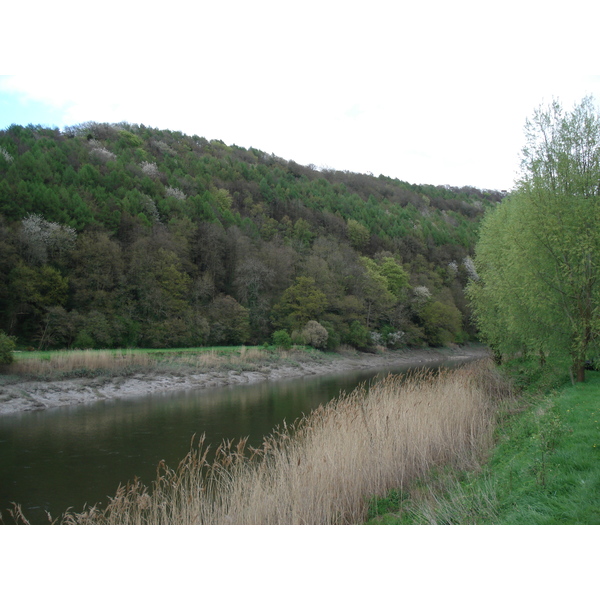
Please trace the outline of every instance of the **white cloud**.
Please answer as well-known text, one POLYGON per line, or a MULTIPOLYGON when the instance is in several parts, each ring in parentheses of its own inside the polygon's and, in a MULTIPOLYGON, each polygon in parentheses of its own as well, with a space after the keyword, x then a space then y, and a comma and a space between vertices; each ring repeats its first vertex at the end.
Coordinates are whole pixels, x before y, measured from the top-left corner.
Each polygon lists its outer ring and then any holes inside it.
POLYGON ((67 13, 58 33, 46 22, 36 57, 42 61, 63 53, 63 71, 41 76, 19 76, 1 80, 0 86, 62 110, 63 125, 86 121, 125 121, 178 130, 245 146, 253 146, 299 162, 363 172, 382 173, 416 183, 467 185, 505 189, 511 186, 518 164, 524 120, 540 102, 559 96, 567 106, 590 92, 600 96, 594 29, 588 2, 575 0, 559 11, 547 3, 522 1, 512 6, 465 1, 340 3, 323 1, 294 4, 275 2, 201 2, 192 14, 187 4, 176 0, 157 12, 149 4, 109 3, 83 23, 77 13, 67 13))

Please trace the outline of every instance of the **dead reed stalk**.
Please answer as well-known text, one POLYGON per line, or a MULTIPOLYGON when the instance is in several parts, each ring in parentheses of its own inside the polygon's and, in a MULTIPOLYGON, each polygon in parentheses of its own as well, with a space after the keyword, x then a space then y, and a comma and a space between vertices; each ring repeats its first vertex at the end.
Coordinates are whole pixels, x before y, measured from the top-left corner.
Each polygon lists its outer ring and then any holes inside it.
POLYGON ((408 376, 390 376, 367 390, 362 386, 317 409, 291 426, 284 424, 264 439, 261 448, 246 448, 246 441, 224 442, 210 461, 203 437, 175 470, 160 464, 156 481, 151 489, 138 482, 121 487, 105 509, 92 508, 82 513, 64 515, 62 523, 86 524, 348 524, 364 522, 369 499, 393 488, 401 488, 436 465, 449 464, 462 468, 473 466, 490 445, 497 401, 506 391, 500 384, 490 363, 484 361, 451 371, 414 373, 408 376))
POLYGON ((60 352, 53 352, 48 358, 26 357, 20 358, 5 369, 6 374, 44 376, 59 373, 67 373, 81 371, 89 372, 102 371, 109 372, 138 367, 147 367, 152 365, 157 361, 148 355, 129 350, 71 350, 60 352))

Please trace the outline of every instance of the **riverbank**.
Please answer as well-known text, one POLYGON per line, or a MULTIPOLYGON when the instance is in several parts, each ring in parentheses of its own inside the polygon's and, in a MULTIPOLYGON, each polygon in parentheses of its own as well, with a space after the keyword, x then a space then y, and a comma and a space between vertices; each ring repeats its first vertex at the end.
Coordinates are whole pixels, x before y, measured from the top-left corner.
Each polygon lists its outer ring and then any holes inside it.
POLYGON ((435 468, 447 465, 462 469, 472 468, 489 449, 495 422, 495 413, 505 389, 490 361, 486 359, 439 372, 422 370, 383 378, 369 386, 360 386, 325 403, 291 425, 281 423, 257 445, 246 445, 247 438, 222 443, 216 453, 209 453, 210 444, 203 435, 183 460, 171 468, 162 461, 153 482, 139 479, 120 486, 105 505, 88 506, 81 512, 66 512, 54 522, 62 524, 116 524, 295 525, 359 524, 365 521, 370 498, 407 484, 435 468))
POLYGON ((448 360, 464 360, 482 358, 488 355, 488 350, 480 346, 454 348, 387 351, 376 354, 355 352, 341 353, 310 352, 300 349, 272 352, 253 349, 230 356, 225 360, 206 361, 206 357, 187 355, 159 361, 149 362, 136 369, 130 366, 125 374, 119 371, 104 373, 89 377, 68 377, 64 379, 4 376, 0 390, 0 415, 95 402, 105 400, 132 398, 147 394, 255 383, 263 381, 287 379, 332 373, 387 368, 400 368, 406 365, 425 365, 432 362, 448 360))
MULTIPOLYGON (((600 451, 600 372, 588 372, 585 383, 565 383, 547 390, 545 384, 556 376, 539 370, 539 374, 528 373, 528 384, 500 416, 495 435, 496 444, 481 468, 465 471, 454 469, 432 471, 420 480, 402 490, 393 490, 384 497, 373 501, 369 524, 534 525, 600 525, 600 504, 597 499, 600 482, 600 463, 597 458, 600 451)), ((513 377, 520 372, 519 362, 515 361, 514 367, 506 369, 513 377)))

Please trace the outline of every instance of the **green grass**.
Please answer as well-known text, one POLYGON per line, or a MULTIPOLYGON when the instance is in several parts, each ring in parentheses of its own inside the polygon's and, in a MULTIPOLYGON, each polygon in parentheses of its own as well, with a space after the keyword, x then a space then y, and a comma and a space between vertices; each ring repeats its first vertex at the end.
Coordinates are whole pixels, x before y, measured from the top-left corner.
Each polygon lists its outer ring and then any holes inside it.
MULTIPOLYGON (((458 472, 450 470, 431 472, 408 490, 395 491, 384 499, 372 499, 368 523, 373 524, 501 524, 532 525, 572 524, 587 525, 600 523, 600 373, 587 372, 587 381, 576 385, 564 384, 555 390, 537 394, 525 393, 520 400, 520 405, 507 412, 497 429, 497 443, 487 462, 476 472, 458 472)), ((540 380, 535 378, 534 388, 539 389, 540 380)))
POLYGON ((291 350, 283 352, 276 348, 263 346, 223 346, 218 347, 147 349, 68 350, 20 352, 15 354, 15 362, 0 369, 0 383, 6 383, 16 378, 52 381, 76 377, 117 376, 129 376, 136 373, 162 373, 179 374, 205 372, 209 370, 228 370, 245 371, 282 363, 293 364, 293 360, 298 357, 322 360, 322 352, 303 346, 294 346, 291 350))

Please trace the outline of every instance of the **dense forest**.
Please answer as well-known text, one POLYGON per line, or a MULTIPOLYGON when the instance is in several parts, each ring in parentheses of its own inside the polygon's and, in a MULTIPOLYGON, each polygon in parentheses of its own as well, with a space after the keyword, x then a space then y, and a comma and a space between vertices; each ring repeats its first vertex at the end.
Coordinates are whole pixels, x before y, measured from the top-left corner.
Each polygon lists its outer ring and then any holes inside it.
POLYGON ((139 125, 86 123, 63 129, 14 125, 0 132, 0 329, 15 338, 20 348, 175 347, 269 342, 286 339, 332 350, 343 343, 357 348, 438 345, 465 342, 475 336, 464 291, 469 278, 477 277, 471 260, 479 223, 487 207, 503 199, 500 191, 411 184, 392 178, 306 167, 257 150, 139 125))

